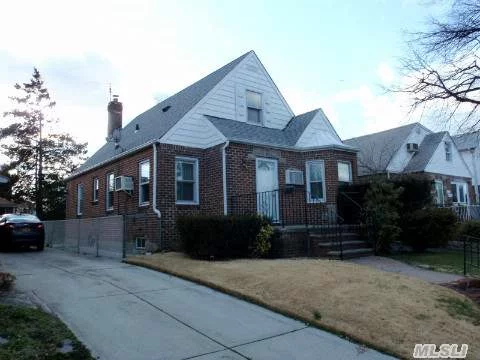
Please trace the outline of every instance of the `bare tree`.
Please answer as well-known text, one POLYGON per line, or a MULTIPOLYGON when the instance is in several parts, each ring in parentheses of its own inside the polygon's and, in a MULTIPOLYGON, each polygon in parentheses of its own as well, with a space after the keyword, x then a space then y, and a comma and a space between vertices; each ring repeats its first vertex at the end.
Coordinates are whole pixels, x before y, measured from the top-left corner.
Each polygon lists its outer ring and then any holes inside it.
POLYGON ((403 76, 403 82, 393 87, 393 91, 408 94, 411 99, 411 110, 430 110, 436 121, 441 121, 445 125, 454 125, 459 129, 471 131, 480 129, 480 115, 479 111, 480 99, 480 64, 479 60, 480 50, 480 2, 476 0, 454 0, 445 20, 432 19, 428 30, 424 32, 411 34, 409 45, 411 51, 410 56, 402 60, 403 76))

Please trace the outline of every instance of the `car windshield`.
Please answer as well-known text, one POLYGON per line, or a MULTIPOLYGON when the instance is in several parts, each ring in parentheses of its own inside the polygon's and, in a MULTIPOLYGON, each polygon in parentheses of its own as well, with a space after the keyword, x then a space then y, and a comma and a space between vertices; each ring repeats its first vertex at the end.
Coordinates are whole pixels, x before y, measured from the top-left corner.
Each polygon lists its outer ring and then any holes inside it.
POLYGON ((7 215, 2 218, 2 220, 4 219, 9 222, 15 222, 13 223, 24 222, 38 222, 40 221, 36 216, 27 214, 20 214, 18 215, 7 215))

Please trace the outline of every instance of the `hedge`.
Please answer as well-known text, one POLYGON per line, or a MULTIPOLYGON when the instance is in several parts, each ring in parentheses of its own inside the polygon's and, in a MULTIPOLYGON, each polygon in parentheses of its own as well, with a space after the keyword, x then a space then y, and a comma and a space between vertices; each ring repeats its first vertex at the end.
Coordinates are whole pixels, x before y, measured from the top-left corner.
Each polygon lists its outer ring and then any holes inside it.
POLYGON ((257 215, 247 215, 243 216, 187 216, 177 218, 176 224, 182 243, 184 251, 191 256, 197 258, 236 258, 249 257, 254 255, 257 236, 265 226, 269 225, 268 220, 257 215))

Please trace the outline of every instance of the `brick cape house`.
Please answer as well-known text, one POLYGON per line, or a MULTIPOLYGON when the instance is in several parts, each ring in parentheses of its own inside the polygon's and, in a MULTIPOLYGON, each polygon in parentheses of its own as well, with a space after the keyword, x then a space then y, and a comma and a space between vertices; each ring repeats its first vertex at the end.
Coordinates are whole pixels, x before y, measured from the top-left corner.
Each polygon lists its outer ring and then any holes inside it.
POLYGON ((454 141, 448 132, 434 132, 418 123, 414 123, 405 126, 346 140, 344 142, 359 149, 358 160, 358 175, 360 180, 376 175, 382 174, 388 176, 392 176, 400 174, 425 174, 432 179, 432 191, 436 204, 440 206, 449 205, 469 205, 476 201, 475 192, 472 186, 472 175, 454 141))
POLYGON ((141 114, 122 127, 121 114, 122 104, 115 99, 109 104, 109 126, 107 142, 67 179, 67 219, 98 217, 120 214, 142 214, 149 219, 148 226, 138 228, 133 236, 143 236, 153 241, 161 237, 161 248, 178 248, 179 244, 175 229, 175 219, 182 215, 211 214, 260 213, 268 215, 276 222, 294 224, 312 220, 306 218, 306 207, 335 210, 338 181, 353 182, 357 172, 356 149, 343 143, 321 109, 295 115, 255 53, 250 51, 141 114))

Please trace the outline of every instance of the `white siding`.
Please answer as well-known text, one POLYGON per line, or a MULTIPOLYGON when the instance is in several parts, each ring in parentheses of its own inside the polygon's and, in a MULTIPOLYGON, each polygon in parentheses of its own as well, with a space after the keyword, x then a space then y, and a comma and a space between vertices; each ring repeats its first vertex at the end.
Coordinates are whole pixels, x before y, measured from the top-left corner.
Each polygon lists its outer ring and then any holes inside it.
POLYGON ((477 146, 474 151, 473 154, 468 150, 461 151, 460 153, 467 167, 472 175, 472 184, 475 185, 479 185, 479 181, 480 159, 480 150, 477 146))
POLYGON ((264 126, 282 129, 294 115, 264 68, 253 52, 244 59, 188 113, 162 137, 161 141, 165 143, 205 148, 224 142, 225 138, 211 123, 207 121, 203 115, 207 115, 239 121, 246 121, 246 113, 245 94, 246 90, 256 91, 262 94, 263 107, 262 112, 264 126))
POLYGON ((338 136, 333 127, 328 119, 320 109, 311 121, 297 142, 296 146, 301 148, 305 148, 326 145, 341 145, 343 144, 341 140, 338 136))
POLYGON ((407 143, 417 143, 419 146, 427 134, 432 132, 422 126, 417 124, 412 130, 406 140, 398 150, 393 156, 387 168, 387 172, 397 173, 402 172, 412 158, 414 153, 407 151, 407 143))
POLYGON ((450 136, 447 133, 437 148, 424 171, 434 173, 462 177, 472 177, 468 168, 450 136), (449 141, 452 145, 452 160, 447 162, 445 155, 445 150, 444 141, 449 141))

